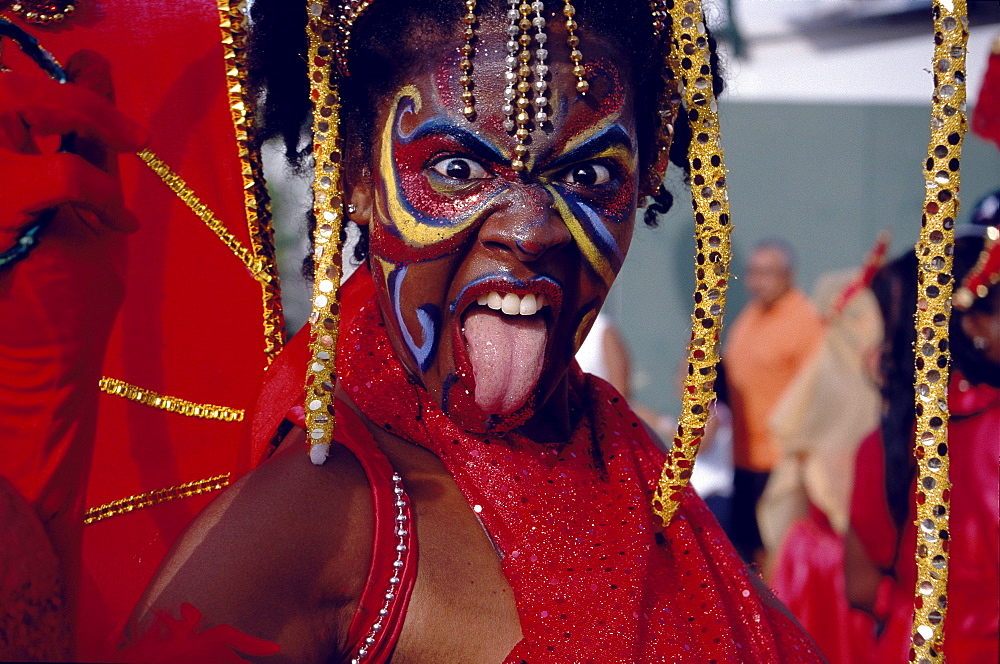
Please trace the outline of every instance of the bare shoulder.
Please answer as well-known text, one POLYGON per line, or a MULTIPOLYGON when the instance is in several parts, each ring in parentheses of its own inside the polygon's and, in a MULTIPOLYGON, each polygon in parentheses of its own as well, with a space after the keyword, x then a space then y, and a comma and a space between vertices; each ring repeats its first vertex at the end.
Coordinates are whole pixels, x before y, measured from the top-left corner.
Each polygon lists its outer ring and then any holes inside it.
POLYGON ((316 467, 309 461, 301 430, 294 430, 275 456, 225 490, 194 521, 161 566, 133 616, 138 634, 148 627, 153 610, 175 611, 183 603, 191 603, 203 614, 204 627, 225 623, 253 636, 278 643, 289 658, 327 658, 341 643, 367 577, 373 529, 372 503, 366 475, 355 457, 346 449, 335 445, 325 465, 316 467))

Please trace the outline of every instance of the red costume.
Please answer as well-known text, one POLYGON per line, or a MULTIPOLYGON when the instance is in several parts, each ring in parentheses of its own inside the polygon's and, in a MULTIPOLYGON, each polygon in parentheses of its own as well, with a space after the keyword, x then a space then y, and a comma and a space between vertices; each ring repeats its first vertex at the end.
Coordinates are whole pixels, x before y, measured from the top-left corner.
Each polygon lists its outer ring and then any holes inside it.
MULTIPOLYGON (((280 311, 261 294, 276 295, 276 282, 268 283, 269 241, 258 251, 246 206, 255 189, 244 190, 243 164, 229 94, 234 55, 239 49, 239 21, 215 2, 183 0, 169 3, 82 2, 67 19, 44 26, 23 24, 12 12, 3 15, 30 32, 71 72, 71 80, 114 98, 116 107, 150 132, 149 137, 118 139, 126 153, 117 158, 122 202, 137 215, 139 229, 127 239, 95 223, 96 234, 62 213, 42 235, 28 258, 0 270, 0 471, 32 505, 61 559, 71 603, 86 607, 77 620, 81 658, 98 657, 110 633, 124 622, 170 545, 212 496, 210 492, 228 484, 242 425, 239 420, 268 360, 264 343, 280 343, 280 311), (264 267, 256 280, 236 252, 241 248, 264 267), (133 153, 144 145, 159 174, 133 153), (69 57, 82 49, 97 51, 81 59, 69 57), (218 219, 214 233, 203 219, 218 219)), ((62 192, 58 169, 35 174, 29 164, 45 157, 0 139, 0 175, 6 203, 0 217, 0 251, 10 246, 26 217, 7 218, 18 210, 16 193, 53 191, 52 203, 78 198, 81 192, 62 192)), ((60 88, 5 40, 2 61, 14 74, 0 74, 10 86, 20 78, 43 88, 38 105, 24 90, 0 97, 2 136, 9 139, 24 122, 32 131, 62 133, 65 128, 48 125, 44 98, 60 88)), ((85 107, 75 98, 51 101, 58 113, 85 107)))
POLYGON ((376 305, 368 304, 343 338, 338 369, 348 394, 373 422, 429 449, 440 457, 503 555, 503 571, 514 591, 524 637, 504 661, 558 662, 581 661, 629 662, 671 660, 698 662, 814 662, 820 658, 800 629, 758 597, 747 570, 702 502, 690 488, 677 515, 667 529, 656 523, 649 506, 664 456, 622 398, 606 382, 576 372, 571 375, 571 408, 580 418, 569 442, 559 450, 507 432, 505 442, 463 431, 441 411, 428 394, 408 380, 389 343, 376 305))
MULTIPOLYGON (((1000 654, 1000 575, 1000 479, 1000 389, 983 384, 973 386, 955 372, 949 390, 949 441, 951 492, 949 579, 944 653, 949 664, 969 664, 998 661, 1000 654)), ((892 575, 889 597, 876 609, 886 624, 871 662, 906 661, 909 646, 917 567, 910 551, 917 541, 915 505, 901 535, 891 518, 885 495, 882 444, 877 431, 862 444, 857 460, 851 524, 873 561, 892 575)))
MULTIPOLYGON (((819 662, 819 654, 799 628, 759 597, 746 568, 699 497, 690 488, 672 525, 663 529, 652 514, 650 500, 664 456, 612 386, 577 371, 572 374, 573 408, 581 416, 569 444, 558 450, 521 438, 506 442, 464 432, 442 412, 425 391, 411 382, 393 352, 376 305, 370 300, 356 315, 354 307, 374 291, 367 270, 361 268, 344 288, 342 306, 345 328, 338 367, 346 392, 373 422, 433 451, 444 462, 503 555, 503 571, 514 591, 524 637, 505 662, 607 661, 612 662, 819 662)), ((392 492, 391 468, 358 418, 346 408, 337 407, 337 440, 355 454, 366 470, 373 493, 377 531, 369 580, 351 629, 353 653, 367 646, 369 662, 387 662, 406 611, 406 599, 416 575, 416 542, 410 539, 399 585, 388 583, 397 549, 392 522, 397 510, 385 497, 392 492), (386 587, 401 588, 389 609, 395 631, 379 629, 370 645, 364 641, 384 604, 386 587)), ((254 450, 264 450, 266 423, 275 423, 275 412, 301 401, 300 380, 307 350, 301 337, 290 343, 269 372, 257 404, 269 404, 255 423, 254 450)), ((170 661, 175 643, 189 644, 195 622, 180 623, 166 616, 139 647, 161 653, 160 661, 170 661)), ((228 644, 239 650, 247 635, 236 633, 228 644)), ((208 653, 219 644, 214 634, 203 638, 208 653)))

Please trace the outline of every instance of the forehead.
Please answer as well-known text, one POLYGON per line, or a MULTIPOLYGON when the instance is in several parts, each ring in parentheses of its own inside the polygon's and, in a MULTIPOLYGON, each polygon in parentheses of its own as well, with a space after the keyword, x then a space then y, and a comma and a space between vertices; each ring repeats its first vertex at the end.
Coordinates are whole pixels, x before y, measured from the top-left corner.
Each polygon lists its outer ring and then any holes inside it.
MULTIPOLYGON (((437 39, 422 38, 423 45, 413 63, 399 77, 395 92, 380 99, 380 118, 391 121, 399 91, 408 85, 419 88, 422 99, 421 110, 408 119, 404 131, 432 116, 445 116, 459 126, 482 135, 498 146, 514 140, 503 127, 507 64, 507 24, 494 14, 481 18, 474 45, 471 76, 476 114, 472 122, 465 119, 460 49, 465 42, 458 30, 440 28, 437 39)), ((590 90, 586 96, 578 93, 565 29, 561 21, 551 20, 545 29, 548 73, 544 78, 549 122, 533 129, 529 146, 533 153, 565 149, 576 135, 591 133, 596 127, 618 123, 630 133, 634 131, 634 94, 629 58, 601 36, 581 29, 577 33, 590 90)), ((529 48, 532 66, 536 61, 537 43, 529 48)), ((533 87, 527 96, 533 100, 537 93, 533 87)), ((533 75, 529 80, 534 84, 537 79, 533 75)))
POLYGON ((772 270, 776 271, 785 270, 790 267, 790 262, 788 257, 784 251, 776 247, 760 247, 753 252, 750 259, 750 268, 758 270, 772 270))

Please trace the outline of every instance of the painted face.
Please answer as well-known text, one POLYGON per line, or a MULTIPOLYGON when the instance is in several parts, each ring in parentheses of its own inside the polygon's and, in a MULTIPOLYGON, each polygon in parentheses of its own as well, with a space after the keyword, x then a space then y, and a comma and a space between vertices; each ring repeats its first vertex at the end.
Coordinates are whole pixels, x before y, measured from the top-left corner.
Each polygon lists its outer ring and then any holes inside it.
MULTIPOLYGON (((526 169, 518 174, 510 168, 517 140, 503 128, 504 36, 500 25, 481 29, 475 61, 476 119, 471 122, 463 116, 456 45, 448 44, 435 64, 414 75, 380 106, 372 179, 371 262, 382 313, 397 356, 451 417, 468 430, 506 429, 527 421, 534 412, 541 416, 621 266, 631 239, 637 200, 638 166, 634 117, 628 74, 616 65, 627 60, 599 42, 587 43, 589 94, 578 95, 567 52, 550 48, 549 121, 532 132, 526 169)), ((566 37, 552 30, 550 44, 566 37)))

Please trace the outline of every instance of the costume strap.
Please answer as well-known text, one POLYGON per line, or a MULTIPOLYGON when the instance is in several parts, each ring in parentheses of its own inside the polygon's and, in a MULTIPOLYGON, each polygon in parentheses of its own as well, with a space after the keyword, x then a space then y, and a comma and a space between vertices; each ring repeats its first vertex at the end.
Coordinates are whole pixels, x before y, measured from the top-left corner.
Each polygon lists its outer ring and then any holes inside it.
POLYGON ((910 663, 931 664, 943 662, 943 632, 947 606, 949 503, 948 407, 947 394, 950 360, 948 343, 955 221, 958 211, 959 167, 966 124, 965 64, 968 33, 966 0, 936 0, 933 7, 935 48, 933 62, 934 84, 928 156, 925 166, 925 196, 920 237, 916 246, 918 295, 916 316, 917 346, 915 356, 915 404, 917 419, 914 453, 917 459, 917 534, 916 549, 917 575, 910 655, 910 663))

